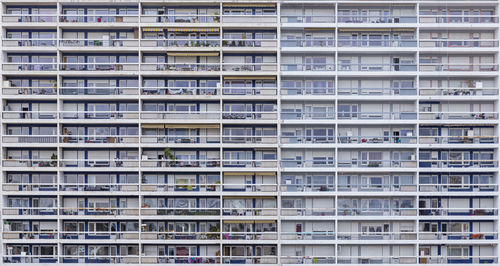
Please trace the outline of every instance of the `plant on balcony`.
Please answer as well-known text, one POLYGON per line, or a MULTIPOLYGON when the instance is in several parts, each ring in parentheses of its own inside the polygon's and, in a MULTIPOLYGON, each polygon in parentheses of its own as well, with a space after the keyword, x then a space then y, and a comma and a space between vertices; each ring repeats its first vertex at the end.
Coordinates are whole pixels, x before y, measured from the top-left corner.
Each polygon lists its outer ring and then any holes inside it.
POLYGON ((213 20, 215 23, 219 23, 219 13, 220 12, 216 11, 215 10, 213 20))
POLYGON ((51 165, 51 166, 55 167, 57 164, 57 155, 53 153, 51 156, 51 162, 52 160, 51 165))
POLYGON ((164 150, 164 154, 166 159, 169 160, 169 164, 171 165, 175 164, 175 156, 172 152, 170 148, 166 147, 164 150))

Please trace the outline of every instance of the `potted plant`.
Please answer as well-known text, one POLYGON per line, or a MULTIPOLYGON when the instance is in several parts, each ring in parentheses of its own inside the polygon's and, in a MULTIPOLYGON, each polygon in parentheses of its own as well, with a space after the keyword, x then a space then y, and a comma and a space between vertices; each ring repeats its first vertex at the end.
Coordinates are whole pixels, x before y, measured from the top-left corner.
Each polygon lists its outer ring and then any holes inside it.
POLYGON ((54 168, 57 164, 57 155, 53 153, 51 156, 51 164, 54 168))
POLYGON ((219 13, 220 12, 216 11, 215 10, 213 20, 215 23, 219 23, 220 19, 219 21, 219 13))
POLYGON ((172 152, 170 148, 166 147, 164 150, 164 154, 166 159, 169 160, 169 164, 172 165, 175 163, 175 156, 172 152))

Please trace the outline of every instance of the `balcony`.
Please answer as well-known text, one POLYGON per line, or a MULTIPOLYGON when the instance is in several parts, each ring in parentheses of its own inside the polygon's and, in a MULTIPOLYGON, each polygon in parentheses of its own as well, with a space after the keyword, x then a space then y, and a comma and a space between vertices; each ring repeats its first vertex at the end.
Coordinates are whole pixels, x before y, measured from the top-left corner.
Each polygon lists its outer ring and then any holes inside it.
POLYGON ((421 216, 492 216, 497 215, 499 209, 495 208, 456 208, 458 207, 452 208, 447 208, 444 207, 440 208, 418 208, 419 214, 421 216))
POLYGON ((3 71, 57 71, 57 63, 3 63, 2 65, 3 71))
POLYGON ((405 144, 417 144, 417 137, 411 136, 401 136, 396 136, 338 136, 338 142, 344 144, 386 144, 390 143, 405 144))
POLYGON ((188 120, 211 119, 220 119, 220 112, 216 111, 171 111, 167 112, 153 111, 143 111, 140 115, 140 119, 149 119, 156 120, 160 119, 164 120, 167 119, 188 120))
POLYGON ((258 136, 240 135, 242 136, 234 135, 226 135, 222 136, 222 143, 239 144, 275 144, 279 143, 277 141, 278 137, 276 135, 272 136, 273 135, 258 136))
POLYGON ((360 191, 370 191, 405 192, 413 192, 417 191, 417 185, 415 184, 339 184, 338 186, 338 190, 341 191, 353 191, 351 192, 360 191))
POLYGON ((446 88, 419 88, 420 95, 423 96, 480 96, 490 96, 499 95, 498 88, 489 87, 487 88, 463 88, 457 87, 455 88, 451 87, 446 88))
POLYGON ((17 23, 15 22, 24 23, 28 22, 31 23, 42 23, 57 22, 57 20, 56 9, 54 9, 52 14, 30 15, 32 14, 2 14, 2 18, 3 18, 2 22, 7 23, 17 23))
POLYGON ((335 216, 336 214, 335 208, 331 207, 327 207, 323 208, 282 208, 281 211, 281 216, 335 216))
POLYGON ((3 87, 2 90, 2 94, 5 95, 57 95, 57 89, 56 85, 51 87, 3 87))
POLYGON ((167 192, 165 191, 171 192, 178 191, 183 193, 190 192, 196 193, 199 192, 217 192, 221 191, 221 185, 218 180, 219 183, 207 184, 195 184, 197 183, 182 185, 160 183, 158 184, 143 183, 141 186, 141 191, 148 192, 167 192))
POLYGON ((335 143, 335 136, 331 135, 327 136, 282 136, 281 139, 281 144, 318 144, 335 143))
POLYGON ((220 15, 216 14, 207 15, 181 14, 177 14, 173 15, 171 14, 167 15, 163 15, 155 14, 157 15, 142 14, 140 22, 143 23, 184 23, 188 24, 193 23, 193 24, 204 23, 220 23, 220 15))
POLYGON ((459 40, 455 39, 419 39, 419 46, 425 48, 431 48, 435 47, 440 48, 490 48, 499 46, 499 41, 496 39, 467 39, 463 40, 463 39, 459 40))
POLYGON ((37 144, 46 143, 57 143, 57 136, 55 135, 4 135, 2 138, 2 142, 6 144, 12 143, 16 144, 31 143, 39 143, 37 144))
POLYGON ((484 231, 478 232, 429 232, 421 231, 419 234, 419 240, 470 240, 474 241, 481 240, 494 240, 498 239, 498 233, 494 232, 482 232, 484 231))
POLYGON ((183 72, 204 71, 213 72, 220 71, 220 63, 191 63, 187 64, 181 63, 141 63, 141 71, 162 71, 183 72))
POLYGON ((170 143, 187 144, 216 143, 220 143, 220 135, 200 135, 196 136, 190 135, 192 136, 180 135, 179 136, 173 135, 165 135, 161 136, 141 136, 141 143, 170 143))
POLYGON ((227 159, 223 159, 222 162, 223 167, 227 167, 248 168, 276 168, 277 166, 277 160, 247 160, 243 159, 235 160, 227 159))
POLYGON ((142 47, 194 47, 198 48, 203 47, 219 47, 220 43, 219 39, 163 39, 157 38, 159 39, 141 39, 140 43, 142 47))
POLYGON ((64 135, 60 137, 60 143, 75 143, 98 144, 128 144, 139 143, 139 137, 135 135, 77 135, 64 135))
POLYGON ((329 37, 331 38, 322 38, 300 39, 282 39, 281 42, 281 46, 282 48, 287 47, 301 48, 308 47, 306 48, 327 47, 335 47, 335 41, 333 37, 329 37))
POLYGON ((428 72, 432 71, 433 72, 461 72, 465 71, 478 72, 493 72, 498 71, 498 64, 473 64, 475 65, 469 64, 426 64, 420 63, 419 66, 420 71, 428 72))
POLYGON ((268 26, 272 24, 276 24, 278 20, 276 15, 242 15, 244 14, 236 15, 228 15, 226 14, 222 16, 222 22, 225 23, 243 23, 248 25, 249 24, 258 24, 260 23, 265 24, 268 26))
POLYGON ((237 111, 225 111, 221 114, 223 119, 234 120, 272 120, 277 119, 277 112, 261 112, 257 111, 253 112, 237 111))
POLYGON ((174 96, 179 95, 220 95, 220 88, 212 87, 144 87, 140 90, 142 95, 170 95, 174 96))
POLYGON ((139 117, 139 112, 131 111, 75 111, 59 111, 59 119, 87 119, 98 120, 102 119, 111 120, 136 119, 140 118, 139 117))
POLYGON ((335 240, 336 236, 335 232, 331 231, 325 231, 323 232, 280 232, 281 240, 335 240))
POLYGON ((325 88, 319 87, 289 87, 291 88, 285 87, 281 87, 281 95, 286 96, 306 95, 309 96, 320 96, 335 95, 335 88, 329 87, 323 87, 325 88))
POLYGON ((282 15, 281 18, 281 23, 335 23, 335 18, 333 15, 331 16, 290 16, 282 15))
POLYGON ((60 191, 115 191, 132 192, 139 191, 139 185, 131 183, 130 184, 124 183, 95 183, 91 184, 73 183, 61 183, 60 186, 60 191))
POLYGON ((99 39, 67 39, 65 38, 59 41, 59 45, 62 47, 139 47, 139 39, 114 39, 104 40, 103 38, 99 39))
POLYGON ((172 215, 179 216, 220 216, 220 209, 218 208, 178 208, 156 207, 158 208, 153 207, 143 206, 141 210, 141 215, 146 216, 161 216, 165 215, 172 216, 172 215))
POLYGON ((59 159, 60 167, 84 168, 110 168, 108 167, 117 168, 135 168, 139 167, 139 161, 131 159, 121 159, 118 158, 114 159, 94 159, 90 160, 86 159, 59 159))
POLYGON ((152 256, 144 255, 140 257, 143 264, 151 264, 149 263, 157 264, 155 263, 164 264, 166 263, 171 264, 188 264, 186 263, 193 264, 220 264, 221 260, 220 256, 188 256, 190 257, 184 256, 174 256, 170 255, 166 256, 152 256))
POLYGON ((202 167, 206 167, 210 168, 215 167, 220 167, 220 161, 217 157, 212 159, 208 159, 204 160, 198 159, 186 159, 164 160, 166 159, 160 160, 141 160, 141 167, 148 168, 157 168, 166 167, 173 168, 177 168, 196 167, 194 168, 202 167))
POLYGON ((8 240, 15 239, 35 240, 46 239, 58 239, 58 235, 57 230, 35 231, 7 231, 7 230, 3 232, 3 239, 10 239, 8 240))
POLYGON ((55 183, 3 183, 2 185, 3 191, 57 191, 57 184, 55 183))
POLYGON ((2 43, 3 47, 56 47, 57 45, 57 40, 55 39, 38 39, 34 38, 26 39, 3 38, 2 43))
POLYGON ((88 15, 80 14, 76 15, 71 14, 71 15, 59 15, 59 21, 65 23, 135 23, 139 22, 139 15, 128 15, 116 14, 88 15))
POLYGON ((425 136, 419 135, 419 143, 424 144, 491 144, 498 143, 498 136, 425 136))
POLYGON ((417 160, 358 160, 354 159, 346 160, 342 160, 340 159, 338 163, 338 167, 357 168, 382 168, 386 167, 391 168, 417 168, 417 160))
POLYGON ((75 240, 80 239, 108 239, 115 240, 120 239, 131 240, 135 240, 139 239, 139 231, 123 231, 119 232, 99 231, 60 231, 59 234, 59 239, 71 239, 75 240))
POLYGON ((221 239, 221 232, 171 232, 161 231, 151 232, 147 231, 145 232, 141 232, 141 239, 146 240, 217 240, 221 239))
POLYGON ((341 63, 340 62, 338 71, 370 71, 383 72, 381 71, 390 72, 395 72, 402 71, 400 72, 411 71, 417 71, 417 64, 359 64, 345 63, 341 63))
POLYGON ((139 216, 139 210, 137 207, 133 208, 106 207, 95 208, 83 207, 61 207, 59 209, 60 215, 77 216, 83 216, 81 215, 90 216, 115 216, 119 215, 128 216, 139 216))
POLYGON ((31 215, 58 215, 58 208, 56 207, 11 207, 7 206, 9 207, 3 207, 3 211, 2 215, 5 216, 22 216, 31 215))
POLYGON ((499 117, 497 112, 420 112, 419 115, 421 120, 478 120, 495 120, 499 117))
POLYGON ((60 63, 60 70, 65 71, 137 71, 139 68, 139 64, 135 63, 108 63, 60 63))
POLYGON ((57 255, 35 255, 17 254, 14 254, 10 255, 3 255, 3 262, 6 263, 23 263, 21 264, 30 263, 57 263, 58 260, 57 255))
POLYGON ((14 120, 18 119, 23 120, 45 120, 56 119, 57 115, 56 116, 56 111, 3 111, 2 114, 2 118, 6 120, 14 120))
POLYGON ((281 192, 332 192, 336 191, 335 185, 331 184, 282 184, 281 187, 281 192))
POLYGON ((273 47, 277 47, 277 40, 275 39, 228 39, 226 38, 222 40, 222 46, 225 47, 268 47, 272 48, 273 47))
POLYGON ((309 256, 281 256, 281 262, 284 264, 325 264, 329 265, 337 263, 336 262, 336 257, 334 256, 325 256, 311 255, 309 256))
POLYGON ((60 87, 60 95, 139 95, 139 87, 60 87))
POLYGON ((372 256, 337 256, 337 263, 340 264, 393 264, 397 265, 406 264, 416 264, 418 259, 414 256, 394 256, 390 255, 386 256, 376 256, 370 255, 372 256))
POLYGON ((336 167, 334 159, 326 159, 304 160, 300 160, 283 158, 281 162, 281 167, 286 168, 306 168, 310 167, 311 168, 332 168, 336 167))
POLYGON ((272 72, 277 71, 277 64, 275 63, 223 63, 222 69, 223 71, 244 72, 256 72, 260 71, 265 72, 272 72))
POLYGON ((441 160, 433 159, 435 160, 429 160, 419 159, 419 167, 424 168, 491 168, 498 167, 498 160, 489 159, 479 160, 457 159, 441 160))
POLYGON ((337 113, 338 119, 355 120, 412 120, 417 119, 417 112, 340 112, 337 113))
POLYGON ((494 23, 498 23, 498 16, 492 15, 484 15, 480 14, 474 15, 427 15, 421 14, 419 17, 419 23, 427 23, 450 24, 461 24, 494 23))
POLYGON ((281 118, 284 120, 335 120, 335 113, 332 111, 327 111, 325 112, 281 112, 281 118))
POLYGON ((437 264, 460 263, 475 264, 488 263, 492 264, 494 263, 498 263, 498 257, 496 256, 440 256, 424 256, 420 255, 419 258, 419 264, 437 264))
POLYGON ((482 184, 424 184, 420 183, 419 186, 419 191, 424 192, 461 192, 466 191, 483 192, 498 191, 498 184, 490 184, 486 183, 482 184))
POLYGON ((223 207, 223 213, 221 213, 225 216, 252 216, 250 217, 257 216, 274 216, 278 215, 278 209, 276 208, 240 208, 234 209, 236 208, 231 208, 223 207))
POLYGON ((417 232, 338 232, 337 234, 339 240, 417 240, 417 232))
POLYGON ((24 159, 5 159, 1 160, 3 161, 2 167, 40 167, 55 168, 57 165, 57 160, 53 160, 49 158, 43 159, 28 159, 30 158, 24 159))
POLYGON ((341 216, 417 216, 417 208, 374 208, 344 208, 338 208, 338 215, 341 216))
POLYGON ((223 87, 222 90, 222 94, 225 95, 259 95, 264 96, 273 95, 277 95, 277 88, 275 87, 223 87))
POLYGON ((399 23, 417 23, 417 16, 406 16, 384 15, 346 15, 348 16, 343 15, 339 15, 338 19, 338 23, 384 23, 388 24, 399 23))
POLYGON ((281 64, 281 71, 308 71, 306 72, 313 71, 335 71, 335 64, 315 64, 311 63, 309 64, 281 64))
POLYGON ((341 47, 417 47, 417 39, 381 39, 383 38, 377 39, 371 38, 367 39, 349 38, 345 38, 339 37, 338 46, 341 47))

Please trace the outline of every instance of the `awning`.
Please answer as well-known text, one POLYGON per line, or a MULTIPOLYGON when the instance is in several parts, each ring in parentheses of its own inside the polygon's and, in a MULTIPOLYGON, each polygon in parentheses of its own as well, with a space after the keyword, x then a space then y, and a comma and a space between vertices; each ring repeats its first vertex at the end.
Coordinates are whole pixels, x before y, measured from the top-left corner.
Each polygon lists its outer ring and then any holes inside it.
POLYGON ((276 5, 272 3, 227 3, 222 5, 225 7, 275 7, 276 5))
POLYGON ((276 80, 276 77, 274 76, 224 76, 223 79, 226 80, 248 80, 252 79, 261 80, 276 80))
POLYGON ((219 124, 165 124, 164 127, 167 128, 177 128, 188 129, 207 128, 219 128, 219 124))
POLYGON ((275 176, 277 174, 274 172, 257 172, 254 174, 259 175, 271 175, 275 176))
POLYGON ((167 28, 167 31, 172 32, 219 32, 219 28, 191 28, 187 27, 185 28, 167 28))
POLYGON ((149 28, 142 28, 142 31, 145 32, 163 32, 163 28, 147 27, 149 28))
POLYGON ((181 52, 168 52, 167 55, 170 56, 219 56, 219 53, 217 52, 181 52))

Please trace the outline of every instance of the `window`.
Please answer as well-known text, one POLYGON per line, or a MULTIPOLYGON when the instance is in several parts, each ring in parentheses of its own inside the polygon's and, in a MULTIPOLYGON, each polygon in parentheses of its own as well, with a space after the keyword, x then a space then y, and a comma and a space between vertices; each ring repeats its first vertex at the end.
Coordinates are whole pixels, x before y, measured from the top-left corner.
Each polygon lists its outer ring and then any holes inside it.
POLYGON ((469 255, 469 247, 448 247, 448 257, 451 259, 467 258, 469 255))

